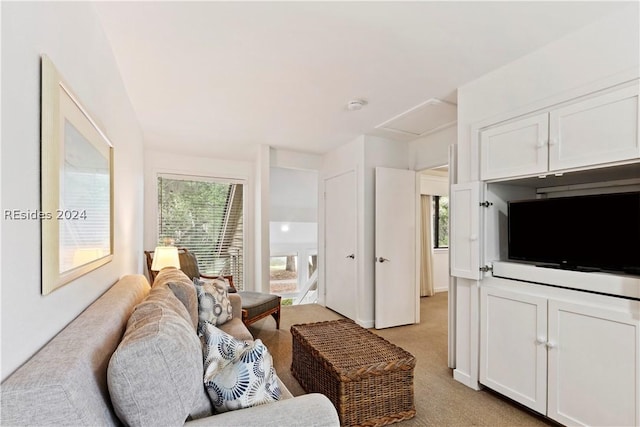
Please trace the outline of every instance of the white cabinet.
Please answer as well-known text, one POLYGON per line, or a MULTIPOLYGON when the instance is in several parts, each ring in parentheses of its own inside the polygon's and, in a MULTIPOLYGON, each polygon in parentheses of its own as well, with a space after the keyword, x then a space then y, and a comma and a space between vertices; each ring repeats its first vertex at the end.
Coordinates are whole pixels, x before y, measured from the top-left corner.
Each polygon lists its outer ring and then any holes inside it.
POLYGON ((549 116, 549 170, 558 170, 612 162, 640 157, 640 148, 638 134, 638 84, 552 110, 549 116))
POLYGON ((481 301, 480 382, 490 388, 505 395, 514 400, 541 413, 546 413, 547 373, 546 326, 547 299, 502 290, 483 287, 481 291, 481 301))
POLYGON ((640 426, 640 320, 637 314, 625 313, 550 299, 548 305, 548 401, 547 416, 565 425, 640 426))
MULTIPOLYGON (((590 295, 591 301, 585 303, 567 299, 557 290, 555 297, 545 297, 543 293, 514 291, 488 286, 481 289, 480 379, 481 383, 565 425, 601 425, 640 426, 640 313, 637 302, 590 295), (616 308, 607 307, 607 301, 615 301, 616 308), (592 303, 600 297, 602 305, 592 303)), ((567 290, 566 296, 580 301, 581 293, 567 290)))
POLYGON ((549 128, 548 113, 544 113, 535 116, 491 128, 481 132, 480 137, 481 154, 480 155, 482 176, 483 180, 542 173, 546 172, 548 168, 548 134, 549 128))
POLYGON ((480 168, 482 180, 489 180, 546 173, 640 158, 640 141, 638 129, 639 115, 638 81, 631 85, 622 87, 551 108, 535 115, 480 130, 480 168))

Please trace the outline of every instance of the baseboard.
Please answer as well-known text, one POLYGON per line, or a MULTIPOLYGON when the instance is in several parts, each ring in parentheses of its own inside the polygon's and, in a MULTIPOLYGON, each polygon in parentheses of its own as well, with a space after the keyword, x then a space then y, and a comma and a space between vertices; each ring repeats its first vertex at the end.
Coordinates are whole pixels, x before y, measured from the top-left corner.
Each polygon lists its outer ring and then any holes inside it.
POLYGON ((475 390, 480 390, 479 384, 475 381, 472 381, 472 380, 469 374, 464 373, 456 369, 454 369, 453 374, 453 379, 475 390))
POLYGON ((465 385, 469 386, 471 379, 469 375, 462 372, 456 369, 454 369, 453 374, 454 379, 459 382, 465 385))
POLYGON ((359 319, 355 321, 357 322, 356 323, 362 327, 368 329, 373 328, 375 324, 376 323, 372 320, 364 321, 359 319))
POLYGON ((434 291, 435 293, 448 292, 449 288, 447 287, 443 287, 441 288, 434 288, 434 291))

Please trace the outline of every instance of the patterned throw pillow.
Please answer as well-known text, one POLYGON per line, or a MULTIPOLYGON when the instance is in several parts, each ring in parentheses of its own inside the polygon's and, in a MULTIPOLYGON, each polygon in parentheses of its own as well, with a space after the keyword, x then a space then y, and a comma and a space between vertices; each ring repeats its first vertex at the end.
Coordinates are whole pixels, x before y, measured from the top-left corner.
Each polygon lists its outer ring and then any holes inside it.
POLYGON ((204 383, 215 410, 219 412, 225 412, 237 409, 255 406, 279 400, 281 395, 278 378, 273 365, 272 357, 260 339, 248 343, 238 340, 208 323, 204 326, 204 344, 205 368, 204 383))
POLYGON ((232 306, 225 286, 214 282, 205 282, 194 276, 193 282, 196 288, 198 299, 198 311, 199 321, 198 330, 201 334, 205 321, 215 325, 221 325, 232 319, 232 306))
POLYGON ((224 276, 220 276, 216 278, 205 278, 201 277, 198 279, 202 282, 208 283, 212 283, 216 285, 224 286, 226 289, 228 293, 236 293, 237 291, 235 287, 231 286, 231 285, 228 279, 227 280, 224 276))

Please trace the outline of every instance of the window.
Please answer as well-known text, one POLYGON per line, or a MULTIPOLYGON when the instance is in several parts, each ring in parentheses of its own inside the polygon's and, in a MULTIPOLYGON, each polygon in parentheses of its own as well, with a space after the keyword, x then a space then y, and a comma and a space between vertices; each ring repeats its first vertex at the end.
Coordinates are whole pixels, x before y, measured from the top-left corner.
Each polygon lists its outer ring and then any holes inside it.
POLYGON ((234 284, 239 289, 243 289, 244 279, 243 269, 244 249, 243 216, 243 183, 216 181, 210 179, 193 177, 181 178, 161 176, 158 180, 158 236, 161 243, 172 243, 179 247, 184 247, 195 254, 198 260, 200 270, 203 274, 224 275, 234 275, 234 284))
POLYGON ((448 248, 449 212, 449 201, 447 196, 433 196, 433 213, 434 235, 434 248, 448 248))

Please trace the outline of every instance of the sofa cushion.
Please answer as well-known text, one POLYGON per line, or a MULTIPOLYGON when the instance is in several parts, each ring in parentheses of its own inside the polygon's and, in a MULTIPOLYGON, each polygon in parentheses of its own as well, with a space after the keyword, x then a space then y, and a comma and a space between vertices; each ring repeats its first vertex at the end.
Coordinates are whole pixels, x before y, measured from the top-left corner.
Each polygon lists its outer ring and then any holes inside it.
POLYGON ((260 339, 249 343, 238 340, 209 323, 205 323, 203 330, 205 345, 205 369, 204 382, 214 407, 218 412, 222 412, 255 406, 279 400, 281 396, 281 391, 279 387, 279 380, 274 369, 272 357, 260 339))
POLYGON ((221 325, 233 318, 231 301, 230 302, 226 286, 216 281, 203 281, 198 278, 194 278, 193 281, 198 295, 199 331, 202 332, 203 322, 208 322, 214 325, 221 325))
POLYGON ((139 304, 129 319, 124 337, 110 360, 107 374, 109 391, 116 414, 125 424, 133 426, 152 425, 182 425, 189 417, 196 418, 209 415, 212 411, 202 383, 203 365, 201 343, 192 325, 185 307, 167 287, 154 287, 145 301, 139 304))
POLYGON ((190 316, 194 329, 198 327, 198 299, 195 288, 190 278, 185 274, 182 271, 175 268, 164 268, 157 275, 154 282, 153 287, 157 287, 168 286, 179 300, 183 303, 190 316))
POLYGON ((240 317, 236 317, 222 325, 218 325, 217 327, 228 334, 242 341, 250 342, 254 340, 253 336, 246 326, 242 321, 240 317))

